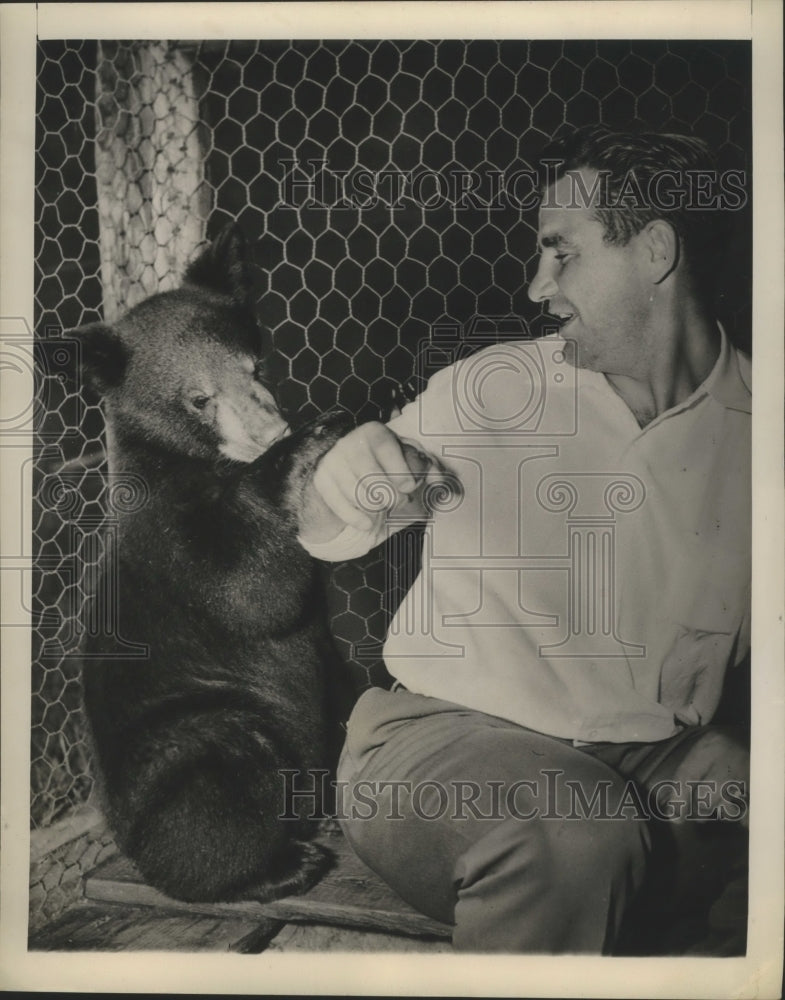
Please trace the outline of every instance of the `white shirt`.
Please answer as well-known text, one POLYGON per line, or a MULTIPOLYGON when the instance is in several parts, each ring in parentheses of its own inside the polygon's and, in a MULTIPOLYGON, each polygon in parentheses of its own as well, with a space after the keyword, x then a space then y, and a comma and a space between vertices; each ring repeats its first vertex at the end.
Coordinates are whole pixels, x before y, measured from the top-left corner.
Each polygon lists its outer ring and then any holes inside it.
MULTIPOLYGON (((603 374, 573 368, 563 359, 559 338, 494 345, 435 374, 424 393, 388 425, 397 435, 437 458, 460 485, 450 496, 437 497, 425 537, 422 570, 391 623, 383 654, 388 670, 411 691, 456 702, 551 735, 582 741, 652 741, 672 736, 682 723, 706 724, 717 709, 726 669, 741 660, 749 649, 751 495, 750 441, 751 403, 749 359, 730 345, 723 331, 719 357, 709 377, 688 398, 642 428, 603 374)), ((307 547, 316 558, 340 560, 364 553, 401 525, 379 517, 376 529, 365 533, 347 527, 335 540, 307 547)))

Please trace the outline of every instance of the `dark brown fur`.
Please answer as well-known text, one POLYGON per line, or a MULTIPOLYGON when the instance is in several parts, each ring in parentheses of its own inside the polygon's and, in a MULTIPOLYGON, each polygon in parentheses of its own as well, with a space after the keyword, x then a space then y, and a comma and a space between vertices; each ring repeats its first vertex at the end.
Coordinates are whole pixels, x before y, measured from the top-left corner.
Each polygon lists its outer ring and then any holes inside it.
POLYGON ((297 542, 303 489, 319 456, 350 426, 345 417, 329 417, 274 443, 250 464, 222 458, 216 428, 187 401, 188 388, 207 376, 220 382, 220 367, 241 352, 263 362, 266 349, 249 306, 243 243, 234 229, 225 232, 191 268, 183 289, 151 297, 112 327, 98 325, 81 330, 85 376, 103 394, 108 429, 110 470, 115 477, 131 474, 146 485, 147 498, 119 515, 117 543, 103 571, 117 573, 120 636, 149 646, 147 659, 115 658, 93 637, 84 642, 84 701, 91 727, 107 815, 122 848, 150 882, 171 896, 192 901, 275 896, 305 888, 324 870, 328 858, 312 844, 314 800, 295 803, 298 821, 278 818, 285 811, 283 769, 315 769, 331 766, 338 732, 327 697, 339 680, 315 564, 297 542))

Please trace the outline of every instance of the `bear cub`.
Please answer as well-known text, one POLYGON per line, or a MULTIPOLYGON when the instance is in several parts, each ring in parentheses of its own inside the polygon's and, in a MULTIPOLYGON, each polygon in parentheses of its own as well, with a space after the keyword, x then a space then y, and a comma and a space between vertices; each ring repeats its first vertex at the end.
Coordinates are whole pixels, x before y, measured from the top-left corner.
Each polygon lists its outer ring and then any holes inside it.
POLYGON ((344 415, 331 414, 292 434, 275 403, 265 372, 270 350, 251 308, 248 254, 240 231, 231 225, 188 268, 181 288, 145 299, 114 325, 93 324, 74 332, 81 342, 83 379, 102 396, 106 419, 109 470, 115 480, 142 483, 141 495, 118 515, 116 545, 108 547, 103 571, 117 580, 117 635, 148 647, 146 657, 132 658, 106 650, 106 641, 87 635, 83 647, 83 692, 105 812, 119 845, 150 883, 172 897, 190 901, 273 897, 306 889, 330 863, 326 852, 309 841, 322 805, 317 798, 285 803, 282 770, 303 770, 298 787, 321 785, 308 771, 331 767, 341 734, 330 701, 343 682, 329 631, 317 566, 296 541, 307 517, 319 516, 303 495, 318 459, 353 423, 344 415), (288 808, 299 819, 279 819, 288 808))

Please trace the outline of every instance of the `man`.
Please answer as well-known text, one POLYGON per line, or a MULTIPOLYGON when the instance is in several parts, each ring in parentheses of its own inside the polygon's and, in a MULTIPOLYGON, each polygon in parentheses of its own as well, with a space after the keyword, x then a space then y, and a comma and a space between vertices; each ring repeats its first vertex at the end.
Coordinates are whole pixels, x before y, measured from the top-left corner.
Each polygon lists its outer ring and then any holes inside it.
POLYGON ((353 711, 338 776, 343 788, 341 825, 359 855, 417 909, 454 924, 453 947, 463 951, 615 952, 630 945, 657 950, 653 882, 669 902, 709 890, 693 876, 705 875, 707 843, 734 844, 718 858, 743 869, 749 755, 743 737, 711 724, 728 676, 749 650, 750 524, 750 365, 712 318, 707 291, 716 211, 696 211, 694 177, 717 176, 703 143, 684 136, 619 134, 588 128, 546 152, 539 218, 540 263, 528 295, 547 305, 560 333, 537 341, 493 346, 437 373, 419 399, 386 425, 370 422, 351 432, 323 458, 315 474, 313 503, 325 505, 322 533, 301 540, 316 557, 337 560, 359 555, 423 513, 428 480, 446 482, 453 500, 436 505, 426 537, 423 569, 392 623, 384 658, 397 683, 391 692, 373 688, 362 695, 353 711), (367 502, 379 481, 390 487, 387 515, 367 502))

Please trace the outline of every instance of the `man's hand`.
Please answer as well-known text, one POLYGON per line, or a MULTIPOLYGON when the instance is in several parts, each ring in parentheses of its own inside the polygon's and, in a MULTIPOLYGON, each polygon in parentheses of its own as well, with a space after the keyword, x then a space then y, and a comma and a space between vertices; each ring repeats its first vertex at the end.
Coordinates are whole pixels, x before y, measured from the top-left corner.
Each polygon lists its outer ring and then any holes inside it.
POLYGON ((380 512, 402 510, 412 522, 428 515, 421 501, 426 472, 442 469, 439 464, 407 442, 402 441, 384 424, 373 422, 361 425, 342 438, 320 459, 309 490, 308 504, 311 509, 310 526, 302 536, 310 541, 328 540, 337 535, 347 523, 361 531, 371 531, 380 512))

